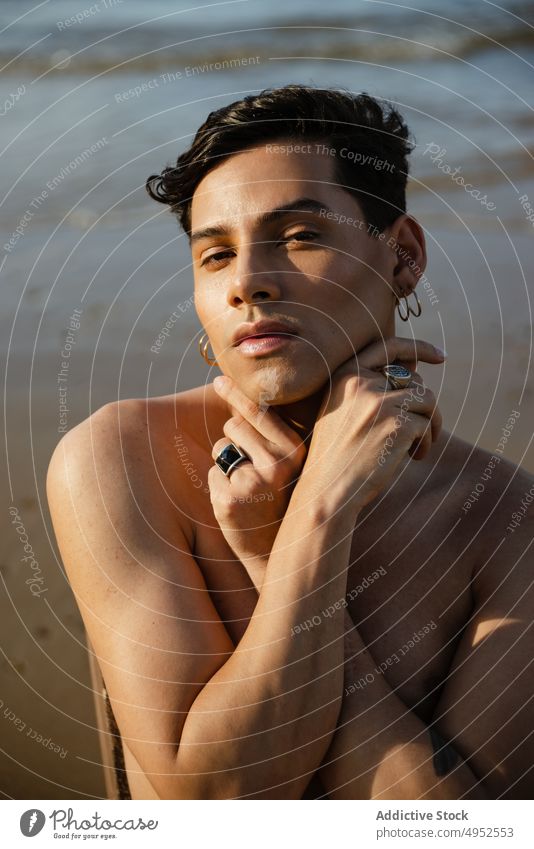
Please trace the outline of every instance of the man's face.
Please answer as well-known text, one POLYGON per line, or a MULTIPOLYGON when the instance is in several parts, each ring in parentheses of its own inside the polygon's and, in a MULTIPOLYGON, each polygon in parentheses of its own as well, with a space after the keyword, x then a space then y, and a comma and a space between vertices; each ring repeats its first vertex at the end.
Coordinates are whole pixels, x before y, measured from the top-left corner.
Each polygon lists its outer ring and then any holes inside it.
POLYGON ((230 156, 203 178, 193 195, 191 217, 196 310, 222 372, 231 376, 251 399, 277 404, 293 403, 317 392, 340 364, 370 342, 394 333, 392 271, 395 264, 394 250, 370 235, 359 202, 334 183, 334 157, 316 151, 315 142, 305 147, 305 152, 275 152, 275 142, 230 156), (240 324, 265 319, 287 320, 297 332, 296 336, 282 336, 272 345, 235 345, 232 337, 240 324), (194 236, 209 227, 222 228, 222 232, 194 236), (288 209, 261 221, 260 216, 282 208, 288 209), (310 208, 302 206, 302 200, 314 201, 310 208))

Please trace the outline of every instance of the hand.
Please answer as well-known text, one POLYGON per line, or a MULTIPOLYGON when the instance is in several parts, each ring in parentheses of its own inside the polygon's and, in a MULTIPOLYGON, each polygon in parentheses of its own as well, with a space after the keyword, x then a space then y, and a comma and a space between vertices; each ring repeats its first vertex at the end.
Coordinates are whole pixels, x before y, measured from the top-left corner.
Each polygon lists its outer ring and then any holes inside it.
POLYGON ((424 459, 439 434, 442 420, 433 392, 426 387, 415 369, 418 359, 430 363, 442 363, 444 358, 429 342, 392 337, 368 345, 342 364, 334 373, 321 405, 301 477, 314 491, 335 493, 335 503, 350 504, 354 500, 359 510, 373 500, 390 484, 402 460, 409 456, 416 460, 424 459), (378 369, 394 361, 411 369, 414 379, 408 388, 396 390, 386 389, 387 380, 378 369))
POLYGON ((214 384, 214 388, 233 410, 234 414, 223 426, 225 436, 214 443, 212 453, 214 459, 225 445, 234 441, 252 460, 243 461, 226 477, 216 464, 210 469, 208 475, 210 498, 216 518, 226 540, 239 560, 243 563, 258 590, 263 580, 263 573, 281 522, 288 506, 292 490, 302 468, 307 452, 306 446, 297 433, 271 408, 262 408, 247 397, 230 377, 225 377, 226 385, 220 388, 214 384))

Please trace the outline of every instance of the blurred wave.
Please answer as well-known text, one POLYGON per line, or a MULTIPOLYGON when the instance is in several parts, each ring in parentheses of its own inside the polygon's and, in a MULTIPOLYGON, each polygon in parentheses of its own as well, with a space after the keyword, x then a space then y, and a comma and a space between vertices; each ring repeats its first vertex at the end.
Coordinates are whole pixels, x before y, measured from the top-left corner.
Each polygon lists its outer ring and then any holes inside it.
POLYGON ((229 0, 223 3, 189 4, 159 0, 149 5, 139 0, 104 0, 91 4, 58 1, 37 6, 10 0, 3 0, 0 10, 0 61, 4 74, 24 76, 55 72, 80 74, 158 71, 176 64, 178 50, 181 66, 225 62, 243 53, 245 43, 247 55, 258 55, 263 59, 294 53, 311 57, 350 58, 376 62, 434 60, 471 57, 481 51, 499 46, 510 50, 534 44, 534 7, 532 2, 503 2, 498 6, 474 0, 442 0, 427 3, 423 10, 379 2, 332 0, 326 8, 317 2, 307 2, 306 14, 299 14, 279 0, 264 5, 246 0, 229 0))

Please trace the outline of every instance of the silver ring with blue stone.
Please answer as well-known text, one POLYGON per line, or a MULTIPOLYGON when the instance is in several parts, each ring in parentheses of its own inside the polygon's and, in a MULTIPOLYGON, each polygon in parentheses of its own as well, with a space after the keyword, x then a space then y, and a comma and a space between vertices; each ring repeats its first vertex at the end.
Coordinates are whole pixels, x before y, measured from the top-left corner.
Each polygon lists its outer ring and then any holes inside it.
POLYGON ((245 460, 250 460, 250 458, 237 446, 233 443, 230 443, 223 447, 215 459, 215 462, 227 477, 237 465, 245 460))
POLYGON ((389 386, 393 389, 405 389, 411 382, 413 375, 408 369, 401 365, 393 364, 388 364, 381 369, 388 382, 389 386))

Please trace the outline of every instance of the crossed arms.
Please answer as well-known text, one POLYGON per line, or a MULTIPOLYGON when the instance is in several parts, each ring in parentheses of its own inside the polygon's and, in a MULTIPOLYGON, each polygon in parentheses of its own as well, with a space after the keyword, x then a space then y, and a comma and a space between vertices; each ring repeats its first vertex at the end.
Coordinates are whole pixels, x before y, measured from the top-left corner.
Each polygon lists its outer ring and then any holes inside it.
POLYGON ((521 798, 532 793, 534 753, 532 698, 532 660, 534 656, 532 558, 526 541, 533 528, 525 520, 511 547, 475 577, 475 609, 463 635, 434 717, 434 744, 426 726, 404 705, 382 675, 360 692, 343 697, 345 680, 358 680, 376 665, 358 632, 342 615, 292 639, 291 628, 346 594, 346 569, 354 520, 333 519, 333 509, 312 511, 296 486, 268 562, 256 607, 244 636, 235 648, 212 603, 192 553, 193 540, 187 525, 176 528, 176 510, 154 468, 142 419, 143 402, 122 402, 120 427, 117 405, 107 405, 61 441, 51 463, 46 486, 60 551, 85 624, 99 660, 122 736, 160 798, 300 798, 317 769, 329 798, 491 798, 507 794, 521 798))

